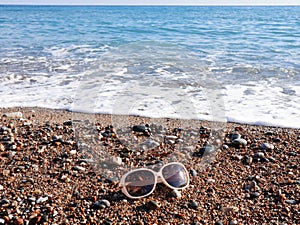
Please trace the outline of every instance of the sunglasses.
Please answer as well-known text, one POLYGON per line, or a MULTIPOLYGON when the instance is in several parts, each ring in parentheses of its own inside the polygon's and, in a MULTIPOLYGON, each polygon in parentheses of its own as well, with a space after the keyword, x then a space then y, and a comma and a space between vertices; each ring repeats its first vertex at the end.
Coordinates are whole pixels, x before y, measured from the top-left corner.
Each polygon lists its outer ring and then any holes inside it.
POLYGON ((147 168, 141 168, 130 171, 121 177, 120 184, 122 188, 122 192, 128 197, 134 199, 145 197, 151 194, 155 190, 156 184, 163 182, 167 186, 172 189, 180 190, 188 187, 189 183, 189 175, 187 170, 183 164, 176 162, 172 162, 165 165, 157 172, 147 168))

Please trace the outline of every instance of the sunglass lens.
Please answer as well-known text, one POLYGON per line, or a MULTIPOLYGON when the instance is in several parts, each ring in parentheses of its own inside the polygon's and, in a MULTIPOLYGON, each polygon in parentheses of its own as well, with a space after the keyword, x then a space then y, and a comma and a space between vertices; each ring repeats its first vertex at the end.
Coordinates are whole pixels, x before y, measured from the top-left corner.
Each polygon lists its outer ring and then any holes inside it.
POLYGON ((188 184, 188 179, 189 181, 188 175, 184 167, 178 164, 172 164, 165 166, 162 171, 163 178, 164 178, 167 183, 171 186, 175 188, 183 188, 187 186, 188 184))
POLYGON ((127 191, 131 196, 135 197, 139 197, 144 196, 150 193, 154 189, 155 183, 155 176, 151 171, 145 170, 139 170, 131 173, 125 178, 125 182, 127 191))

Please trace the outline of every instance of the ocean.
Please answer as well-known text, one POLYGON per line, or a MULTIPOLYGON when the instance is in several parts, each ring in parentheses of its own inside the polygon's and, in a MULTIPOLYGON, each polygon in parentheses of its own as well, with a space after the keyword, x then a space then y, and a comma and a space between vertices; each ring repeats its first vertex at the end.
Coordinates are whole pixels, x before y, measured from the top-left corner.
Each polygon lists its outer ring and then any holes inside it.
POLYGON ((300 7, 295 6, 287 7, 279 6, 275 7, 199 6, 19 6, 1 5, 0 13, 0 107, 42 107, 94 113, 104 113, 179 118, 227 121, 251 124, 300 128, 300 7))

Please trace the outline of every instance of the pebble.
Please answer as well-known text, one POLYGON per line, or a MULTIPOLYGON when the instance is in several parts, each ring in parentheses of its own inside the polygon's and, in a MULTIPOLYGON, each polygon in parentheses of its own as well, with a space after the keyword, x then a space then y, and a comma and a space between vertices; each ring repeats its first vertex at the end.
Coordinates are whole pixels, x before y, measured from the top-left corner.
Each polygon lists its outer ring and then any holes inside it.
POLYGON ((181 198, 182 196, 181 191, 175 189, 170 192, 171 196, 177 198, 181 198))
POLYGON ((191 202, 190 200, 189 207, 193 209, 197 209, 198 207, 198 203, 192 200, 191 202))
POLYGON ((75 150, 71 150, 70 153, 72 155, 74 155, 78 152, 75 150))
POLYGON ((0 184, 0 191, 4 190, 4 186, 0 184))
POLYGON ((225 207, 222 207, 222 211, 227 212, 225 213, 230 212, 238 212, 239 210, 239 208, 235 206, 229 206, 225 207))
POLYGON ((80 166, 74 166, 73 169, 79 171, 85 171, 86 169, 84 167, 80 166))
POLYGON ((297 204, 297 201, 295 200, 285 200, 285 203, 290 204, 297 204))
POLYGON ((238 222, 237 220, 231 220, 229 224, 231 225, 235 225, 239 223, 238 222))
POLYGON ((207 183, 215 183, 216 182, 215 179, 209 178, 207 181, 207 183))
POLYGON ((178 137, 174 135, 168 135, 164 137, 166 138, 164 139, 174 140, 178 139, 178 137))
POLYGON ((18 225, 22 225, 24 222, 22 218, 18 217, 15 219, 15 223, 13 224, 18 225))
POLYGON ((191 168, 190 173, 192 177, 196 177, 197 175, 197 171, 193 169, 192 170, 191 168))
POLYGON ((251 156, 245 155, 243 159, 243 163, 247 165, 251 164, 253 160, 253 158, 251 156))
POLYGON ((144 143, 148 148, 155 148, 161 146, 159 145, 161 144, 156 141, 149 139, 144 143))
POLYGON ((260 193, 258 192, 254 192, 250 193, 250 198, 252 199, 256 198, 260 196, 260 193))
POLYGON ((147 203, 147 207, 152 210, 160 208, 160 206, 159 202, 152 200, 147 203))
POLYGON ((150 132, 151 132, 151 130, 149 126, 147 125, 135 125, 132 127, 132 131, 137 132, 145 133, 150 132))
POLYGON ((217 223, 216 221, 214 225, 222 225, 224 224, 220 221, 217 221, 217 223))
POLYGON ((111 156, 110 162, 111 164, 120 166, 121 165, 123 164, 122 159, 121 157, 117 157, 113 156, 112 158, 111 156))
POLYGON ((23 117, 23 116, 22 112, 12 112, 8 113, 5 113, 3 116, 10 118, 18 119, 23 117))
POLYGON ((202 147, 201 147, 199 151, 194 153, 195 157, 196 156, 202 157, 204 154, 207 155, 213 153, 214 149, 214 146, 212 145, 207 145, 202 147))
POLYGON ((232 139, 233 140, 242 138, 241 137, 241 135, 239 133, 236 133, 232 134, 231 140, 232 139))
POLYGON ((229 146, 225 144, 223 146, 222 144, 222 149, 225 150, 229 149, 229 146))
POLYGON ((46 197, 40 197, 40 198, 36 200, 36 203, 40 204, 41 203, 46 202, 48 200, 48 196, 44 196, 46 197))
POLYGON ((267 143, 263 143, 261 146, 262 149, 267 150, 273 150, 274 149, 274 145, 272 144, 267 143))
POLYGON ((10 170, 3 170, 3 176, 8 176, 10 174, 10 170))
POLYGON ((102 209, 110 207, 110 205, 111 205, 109 201, 105 199, 100 199, 102 200, 97 201, 93 204, 93 208, 96 209, 102 209))
POLYGON ((258 187, 256 182, 254 181, 253 180, 250 184, 245 186, 244 189, 247 190, 251 190, 253 188, 257 188, 258 187))
POLYGON ((254 157, 257 158, 264 158, 265 156, 263 152, 258 152, 254 154, 254 157))
POLYGON ((0 225, 5 224, 5 220, 1 218, 0 219, 0 224, 2 224, 0 225))
POLYGON ((242 146, 246 146, 247 145, 247 141, 244 139, 240 138, 238 139, 234 139, 232 142, 233 146, 238 147, 242 146))

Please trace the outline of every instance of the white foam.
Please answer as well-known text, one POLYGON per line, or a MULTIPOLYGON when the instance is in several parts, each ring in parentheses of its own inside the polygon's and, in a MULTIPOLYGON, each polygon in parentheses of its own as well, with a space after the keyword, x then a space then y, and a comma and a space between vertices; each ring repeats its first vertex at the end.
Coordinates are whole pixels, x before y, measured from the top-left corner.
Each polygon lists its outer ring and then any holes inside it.
MULTIPOLYGON (((195 56, 173 46, 163 45, 151 49, 151 43, 142 45, 132 45, 107 53, 98 61, 86 58, 85 62, 94 62, 95 66, 88 70, 83 72, 76 70, 77 62, 68 59, 67 55, 74 51, 81 51, 85 52, 101 51, 106 48, 95 50, 86 46, 72 46, 68 48, 60 48, 56 47, 47 50, 58 59, 47 61, 47 57, 27 58, 23 61, 33 66, 46 65, 47 71, 38 71, 23 73, 25 71, 9 72, 0 75, 0 92, 1 96, 0 107, 28 106, 33 107, 43 107, 59 109, 67 109, 92 113, 130 114, 152 117, 164 117, 221 121, 227 121, 252 124, 300 128, 300 83, 297 79, 299 72, 290 68, 282 71, 285 76, 290 75, 292 82, 279 76, 266 76, 256 81, 253 77, 240 79, 232 71, 239 70, 247 75, 255 73, 258 68, 247 65, 236 65, 232 67, 216 66, 215 61, 218 54, 210 58, 211 65, 204 64, 195 56), (228 75, 232 78, 231 82, 223 77, 228 75)), ((0 62, 4 65, 14 65, 20 63, 16 58, 3 58, 0 62)))

